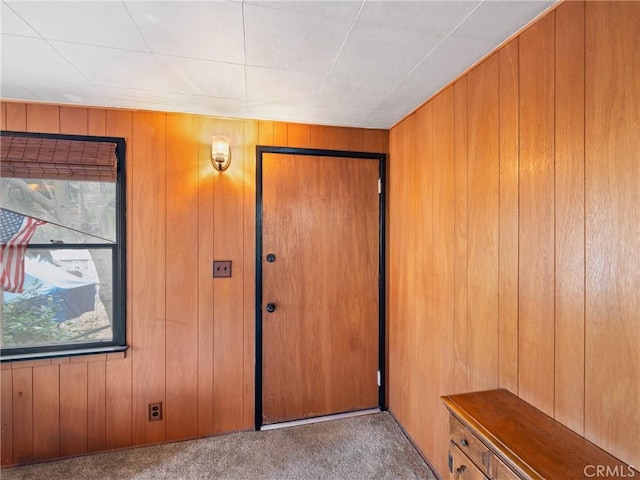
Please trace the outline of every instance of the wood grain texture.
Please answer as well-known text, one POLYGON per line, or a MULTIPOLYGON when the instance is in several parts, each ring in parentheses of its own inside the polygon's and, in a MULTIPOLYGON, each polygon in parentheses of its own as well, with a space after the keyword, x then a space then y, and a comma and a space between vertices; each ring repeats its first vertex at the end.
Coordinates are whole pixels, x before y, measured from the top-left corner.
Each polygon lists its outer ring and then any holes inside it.
POLYGON ((59 405, 60 401, 59 394, 59 365, 50 365, 42 367, 34 368, 32 377, 33 387, 32 397, 33 403, 33 452, 34 458, 43 459, 59 457, 60 453, 60 425, 59 408, 51 407, 59 405))
POLYGON ((454 318, 454 338, 452 347, 454 356, 453 375, 453 391, 467 391, 468 379, 468 349, 467 344, 468 322, 467 318, 468 300, 468 116, 468 80, 466 76, 454 83, 454 165, 454 224, 454 318))
POLYGON ((263 154, 263 248, 265 253, 275 253, 277 260, 263 265, 263 301, 276 303, 276 311, 263 315, 263 415, 265 423, 269 423, 374 407, 377 403, 376 371, 378 358, 377 329, 378 291, 378 197, 377 186, 379 163, 372 160, 346 158, 263 154), (354 240, 359 249, 341 248, 354 240), (340 169, 341 176, 333 175, 340 169))
POLYGON ((0 130, 7 130, 6 121, 7 123, 7 106, 6 102, 2 101, 0 101, 0 130))
POLYGON ((499 51, 500 137, 500 167, 499 261, 499 385, 517 394, 518 390, 518 256, 519 166, 519 112, 518 51, 519 45, 516 38, 499 51))
POLYGON ((435 431, 430 435, 433 443, 431 461, 439 471, 447 471, 447 444, 438 440, 447 434, 449 425, 447 413, 439 406, 438 397, 452 391, 453 381, 454 352, 451 347, 454 341, 455 277, 455 167, 454 89, 450 87, 433 99, 433 134, 432 138, 433 152, 432 186, 433 196, 433 229, 432 292, 433 318, 430 326, 432 341, 431 349, 432 353, 434 392, 426 399, 428 403, 429 423, 435 431))
POLYGON ((157 267, 158 259, 166 259, 166 116, 161 114, 137 112, 133 114, 133 134, 136 139, 131 152, 131 174, 128 179, 132 187, 132 194, 129 198, 131 215, 129 224, 133 246, 130 250, 132 278, 132 297, 137 298, 148 298, 148 302, 133 302, 129 319, 133 343, 137 346, 133 353, 132 374, 133 399, 132 420, 134 445, 164 441, 166 420, 150 422, 148 418, 148 407, 150 403, 165 402, 166 320, 166 269, 157 267))
MULTIPOLYGON (((243 345, 244 352, 243 373, 243 429, 250 429, 254 427, 255 421, 255 330, 255 242, 246 242, 244 246, 243 259, 243 345)), ((243 121, 244 146, 243 181, 243 239, 255 239, 256 224, 255 220, 256 204, 255 200, 256 188, 255 172, 256 168, 255 148, 258 138, 258 129, 255 122, 243 121)))
POLYGON ((554 253, 555 224, 554 215, 554 56, 555 13, 551 12, 522 34, 519 40, 520 68, 520 189, 519 242, 520 271, 519 276, 519 355, 518 392, 521 397, 547 414, 553 415, 554 401, 554 336, 549 333, 554 331, 554 270, 555 266, 554 253))
POLYGON ((59 367, 59 397, 60 433, 59 437, 60 447, 59 456, 69 456, 88 452, 88 409, 88 372, 87 363, 69 363, 59 367))
POLYGON ((287 146, 291 147, 304 148, 310 148, 311 138, 311 129, 310 125, 296 124, 288 124, 287 129, 287 146))
POLYGON ((429 103, 415 113, 415 128, 412 133, 415 150, 416 168, 414 178, 415 185, 414 189, 416 204, 413 211, 416 228, 414 257, 416 265, 415 274, 415 290, 412 300, 415 305, 415 314, 413 318, 414 335, 411 341, 416 363, 410 368, 410 382, 414 386, 411 390, 411 402, 417 413, 416 439, 429 450, 433 450, 435 441, 431 432, 429 408, 424 408, 426 400, 435 396, 435 382, 424 382, 423 371, 434 371, 434 340, 431 327, 435 325, 435 314, 433 306, 434 287, 433 282, 434 247, 433 237, 434 227, 433 207, 434 199, 433 185, 434 181, 433 152, 433 104, 429 103))
POLYGON ((60 133, 70 134, 85 135, 88 133, 88 108, 61 106, 59 116, 59 129, 60 133))
POLYGON ((7 103, 6 108, 6 129, 10 131, 27 131, 26 110, 26 104, 22 103, 7 103))
POLYGON ((53 133, 59 133, 60 125, 60 107, 53 105, 30 104, 32 103, 26 105, 26 130, 30 132, 53 133))
MULTIPOLYGON (((94 362, 87 362, 87 451, 92 452, 102 451, 106 449, 106 417, 105 413, 106 407, 106 361, 98 361, 94 362)), ((131 389, 124 388, 124 393, 131 389)))
POLYGON ((580 434, 584 434, 584 396, 575 393, 584 391, 585 257, 585 216, 584 207, 585 195, 584 172, 584 57, 584 2, 568 2, 556 9, 555 84, 555 265, 555 357, 554 418, 580 434))
MULTIPOLYGON (((324 127, 267 122, 233 121, 193 116, 167 115, 121 110, 30 104, 2 102, 2 115, 7 127, 26 132, 28 117, 30 129, 122 137, 127 141, 128 206, 127 339, 130 348, 126 353, 21 362, 2 366, 11 373, 11 389, 2 392, 11 396, 12 458, 3 460, 4 464, 38 460, 34 453, 34 431, 39 431, 33 419, 33 369, 60 368, 59 399, 53 408, 59 415, 59 452, 96 451, 121 448, 175 437, 204 436, 253 427, 253 363, 254 359, 253 288, 255 181, 255 146, 260 138, 271 145, 275 139, 305 143, 308 132, 309 144, 324 149, 324 127), (210 158, 210 138, 213 131, 230 132, 235 165, 215 185, 210 158), (211 272, 211 260, 230 253, 234 262, 233 287, 214 287, 211 272), (158 397, 164 402, 166 421, 147 424, 147 404, 158 397), (173 283, 189 283, 181 274, 189 263, 192 268, 192 294, 178 298, 173 283), (197 298, 196 331, 176 317, 193 309, 193 298, 197 298), (177 244, 175 255, 169 254, 169 244, 195 242, 189 253, 177 244), (187 416, 186 398, 196 392, 196 407, 187 416), (196 380, 187 385, 188 372, 197 358, 196 380), (181 212, 185 212, 193 227, 186 227, 181 212), (188 151, 198 156, 190 164, 188 151), (168 334, 157 334, 166 327, 168 334)), ((387 132, 345 129, 351 142, 388 147, 387 132)), ((49 448, 57 448, 55 442, 44 444, 45 434, 36 448, 45 456, 50 456, 49 448)), ((47 414, 43 419, 49 433, 58 417, 47 414)))
POLYGON ((172 226, 166 230, 165 270, 166 278, 166 332, 167 338, 165 363, 166 403, 164 413, 166 425, 166 440, 172 440, 197 437, 198 376, 197 369, 198 364, 197 350, 192 347, 197 344, 198 272, 197 256, 193 254, 198 249, 198 192, 197 188, 198 182, 198 121, 196 117, 183 115, 168 115, 166 122, 166 194, 170 207, 166 207, 166 224, 172 226))
POLYGON ((12 404, 13 422, 13 462, 17 464, 33 461, 33 433, 34 429, 33 416, 33 368, 29 367, 23 368, 14 368, 12 372, 13 388, 13 400, 12 404))
POLYGON ((498 316, 499 260, 499 56, 493 55, 468 74, 468 310, 468 355, 469 369, 468 388, 472 390, 495 388, 498 384, 498 362, 499 320, 498 316))
POLYGON ((640 123, 640 52, 638 48, 638 32, 640 28, 640 2, 586 2, 586 61, 585 98, 586 120, 585 129, 586 229, 585 430, 585 436, 629 464, 640 465, 640 445, 637 440, 640 429, 640 410, 637 406, 640 393, 640 212, 640 141, 638 134, 640 123))
POLYGON ((328 127, 324 127, 324 143, 323 148, 333 150, 350 150, 350 129, 341 127, 326 126, 328 127))
MULTIPOLYGON (((211 263, 214 258, 213 249, 214 221, 213 201, 214 197, 213 188, 214 170, 211 165, 211 152, 210 148, 211 135, 214 130, 213 119, 201 117, 198 121, 199 134, 198 169, 198 234, 197 238, 198 290, 198 328, 197 343, 198 361, 197 378, 198 398, 197 414, 198 422, 198 435, 203 436, 214 434, 213 419, 213 387, 214 363, 213 350, 214 346, 213 315, 213 281, 211 277, 212 267, 211 263)), ((264 134, 263 122, 260 122, 261 130, 264 134)))
POLYGON ((2 368, 0 371, 0 466, 9 465, 14 464, 14 450, 13 445, 14 441, 13 434, 13 376, 11 368, 2 368))
POLYGON ((287 146, 288 142, 288 124, 279 122, 273 122, 273 144, 276 146, 287 146))
MULTIPOLYGON (((232 275, 232 278, 218 278, 213 281, 213 307, 214 323, 213 327, 214 383, 213 392, 214 432, 221 433, 242 429, 243 423, 243 313, 241 307, 243 303, 243 282, 242 275, 232 275)), ((243 130, 243 121, 215 120, 213 125, 214 131, 230 137, 232 162, 225 172, 215 172, 213 176, 213 214, 215 225, 213 236, 213 259, 231 260, 236 267, 243 265, 243 244, 239 240, 243 235, 243 180, 244 150, 242 142, 243 130)), ((281 128, 274 124, 274 133, 281 128)), ((284 128, 285 134, 287 129, 285 123, 284 128)))

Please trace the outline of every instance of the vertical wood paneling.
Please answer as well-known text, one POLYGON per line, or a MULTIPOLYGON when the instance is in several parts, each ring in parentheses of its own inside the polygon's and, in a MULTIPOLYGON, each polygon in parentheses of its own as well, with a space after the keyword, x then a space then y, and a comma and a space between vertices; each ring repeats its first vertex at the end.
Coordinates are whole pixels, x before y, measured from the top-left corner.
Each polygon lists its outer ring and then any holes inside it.
POLYGON ((172 227, 166 229, 166 336, 166 398, 165 415, 167 440, 195 437, 197 433, 197 399, 198 395, 197 372, 197 350, 192 347, 197 343, 198 271, 197 256, 192 253, 198 249, 198 189, 198 166, 199 162, 198 133, 198 121, 196 117, 181 115, 167 115, 166 188, 167 205, 166 212, 166 223, 172 227))
POLYGON ((258 124, 258 144, 264 146, 274 146, 274 122, 270 122, 260 121, 258 124))
POLYGON ((7 104, 4 102, 0 101, 0 130, 7 130, 6 121, 7 123, 7 104))
POLYGON ((350 142, 350 132, 348 128, 336 127, 324 127, 324 148, 334 150, 349 150, 350 142))
POLYGON ((310 128, 310 144, 311 148, 320 149, 325 148, 324 134, 325 126, 312 125, 310 128))
POLYGON ((87 121, 87 130, 89 135, 102 136, 106 134, 106 117, 107 119, 106 111, 101 109, 94 109, 92 108, 88 110, 87 121))
POLYGON ((58 457, 60 453, 59 448, 60 428, 59 405, 60 401, 59 394, 59 365, 53 365, 33 368, 33 440, 33 458, 42 459, 58 457))
MULTIPOLYGON (((213 392, 214 430, 217 434, 241 429, 243 424, 243 311, 243 281, 241 275, 234 275, 230 278, 218 278, 213 280, 214 345, 213 349, 214 361, 214 387, 213 392)), ((243 244, 237 240, 243 236, 243 202, 237 200, 243 198, 243 184, 242 180, 244 149, 242 143, 243 125, 241 121, 214 121, 214 129, 231 138, 232 157, 233 161, 224 173, 214 172, 213 191, 214 196, 213 213, 216 224, 223 228, 214 228, 213 241, 213 255, 216 260, 231 260, 236 267, 243 265, 243 244)), ((276 134, 282 124, 274 124, 274 143, 276 134)), ((284 123, 284 133, 288 129, 284 123)))
POLYGON ((288 124, 279 122, 274 122, 273 127, 273 144, 276 146, 287 146, 288 142, 288 124))
POLYGON ((75 107, 61 106, 59 115, 60 121, 60 133, 71 134, 86 135, 88 130, 88 108, 83 108, 75 107))
POLYGON ((32 368, 26 367, 22 368, 14 368, 12 373, 13 383, 13 400, 12 404, 13 414, 13 446, 14 452, 13 459, 14 463, 20 463, 32 461, 34 459, 33 452, 33 438, 34 434, 33 413, 33 377, 32 368))
POLYGON ((9 465, 14 463, 13 458, 14 454, 13 447, 13 380, 11 365, 3 364, 0 368, 0 466, 9 465))
MULTIPOLYGON (((106 361, 92 361, 87 363, 87 451, 92 452, 100 451, 106 449, 106 419, 105 415, 106 399, 106 361)), ((130 399, 130 388, 125 385, 123 389, 123 394, 129 393, 130 399)), ((109 422, 113 421, 110 417, 109 422)))
POLYGON ((27 104, 26 107, 26 130, 30 132, 53 133, 59 133, 60 129, 60 107, 53 105, 27 104))
MULTIPOLYGON (((255 144, 260 143, 332 148, 325 143, 324 127, 267 122, 235 121, 162 114, 49 105, 2 103, 7 128, 124 137, 127 145, 128 263, 127 279, 128 309, 127 341, 130 347, 126 354, 104 355, 29 362, 5 366, 2 381, 12 386, 4 391, 3 412, 9 411, 13 433, 2 445, 14 445, 2 461, 7 464, 54 456, 114 449, 177 438, 223 433, 253 426, 254 297, 255 187, 255 144), (213 132, 227 134, 232 140, 232 168, 215 177, 210 161, 210 139, 213 132), (233 279, 214 283, 211 277, 211 260, 222 257, 234 260, 233 279), (165 421, 148 423, 147 404, 154 401, 164 401, 165 421), (50 371, 59 371, 59 376, 44 375, 50 371), (34 421, 33 411, 41 415, 34 421)), ((337 129, 337 137, 349 140, 341 147, 384 152, 388 147, 387 133, 381 130, 337 129)))
POLYGON ((432 447, 432 435, 430 434, 429 413, 426 408, 422 408, 425 399, 432 397, 435 392, 435 385, 431 382, 423 382, 422 368, 433 371, 433 339, 431 332, 434 316, 432 307, 433 297, 433 222, 433 105, 429 104, 415 113, 416 128, 413 133, 415 137, 416 170, 414 178, 416 203, 413 210, 415 223, 418 227, 415 239, 415 258, 416 262, 415 281, 415 290, 412 300, 415 304, 414 329, 415 335, 412 340, 416 362, 411 369, 412 376, 411 383, 417 386, 412 389, 412 404, 418 408, 416 437, 420 443, 432 447))
POLYGON ((469 368, 468 389, 476 390, 498 387, 498 331, 499 327, 498 301, 499 215, 499 95, 498 87, 499 73, 499 55, 493 55, 468 74, 468 309, 468 360, 469 368))
POLYGON ((311 136, 311 129, 309 125, 297 124, 288 124, 287 139, 287 146, 291 147, 304 148, 310 148, 311 136))
MULTIPOLYGON (((214 220, 213 205, 213 181, 215 172, 211 164, 211 148, 209 143, 214 130, 212 118, 200 118, 198 124, 199 131, 198 180, 198 233, 197 237, 198 286, 198 335, 197 340, 198 362, 198 378, 197 382, 198 394, 198 435, 202 436, 214 434, 213 414, 214 362, 213 351, 214 345, 213 341, 214 335, 213 325, 214 319, 212 264, 214 258, 213 249, 214 220)), ((261 130, 264 134, 266 127, 270 126, 271 137, 273 131, 271 123, 260 122, 261 130)), ((267 143, 266 135, 260 139, 267 143)))
POLYGON ((520 259, 519 282, 519 367, 518 392, 521 397, 549 415, 553 415, 554 394, 554 267, 554 47, 555 13, 551 12, 522 34, 519 41, 520 67, 520 197, 519 252, 520 259))
POLYGON ((454 92, 452 86, 433 99, 433 170, 432 174, 433 206, 433 243, 432 298, 433 312, 430 330, 433 371, 432 382, 435 388, 430 397, 426 401, 433 431, 429 436, 433 444, 431 461, 439 471, 446 471, 448 467, 448 444, 439 440, 449 433, 449 420, 446 410, 441 408, 439 397, 452 391, 454 358, 451 347, 454 339, 454 278, 455 266, 454 262, 455 234, 454 218, 455 204, 455 151, 454 128, 454 92))
MULTIPOLYGON (((244 319, 243 347, 244 351, 243 388, 243 428, 250 429, 254 427, 255 387, 254 363, 255 355, 255 257, 255 242, 247 240, 244 247, 243 258, 243 297, 244 319)), ((244 204, 243 219, 244 239, 254 239, 256 227, 255 218, 256 205, 255 201, 256 187, 255 174, 256 162, 254 145, 258 142, 258 130, 255 122, 243 121, 244 149, 244 159, 243 188, 244 204)))
POLYGON ((556 25, 555 126, 555 230, 556 234, 555 243, 555 388, 554 418, 579 433, 584 434, 584 396, 575 393, 584 391, 584 321, 585 270, 584 163, 584 2, 567 2, 555 10, 556 25))
MULTIPOLYGON (((123 448, 132 445, 132 409, 133 405, 132 366, 133 349, 130 348, 124 359, 107 359, 105 367, 105 404, 104 415, 106 419, 105 432, 105 443, 107 449, 123 448)), ((131 227, 132 209, 132 201, 134 188, 140 185, 132 181, 131 175, 136 157, 133 148, 135 144, 133 137, 133 112, 109 110, 105 114, 104 125, 106 136, 125 137, 127 150, 126 157, 127 189, 127 219, 127 244, 129 248, 127 264, 127 299, 133 299, 133 276, 132 259, 133 231, 131 227)), ((133 338, 133 329, 132 314, 134 301, 129 300, 127 306, 127 344, 132 346, 133 338)), ((99 129, 101 115, 89 115, 96 120, 92 124, 99 129)), ((96 411, 96 419, 100 417, 100 412, 96 411)))
POLYGON ((26 110, 26 104, 20 103, 8 103, 6 106, 6 129, 10 131, 27 131, 26 110))
POLYGON ((467 324, 468 292, 468 168, 468 122, 467 109, 468 97, 467 93, 468 81, 466 75, 454 84, 454 203, 454 218, 455 222, 454 243, 454 338, 453 392, 467 392, 468 376, 467 336, 468 328, 467 324))
POLYGON ((69 456, 87 452, 88 448, 88 372, 87 363, 68 363, 59 367, 60 371, 60 401, 60 456, 69 456))
POLYGON ((165 439, 165 418, 152 422, 148 420, 148 403, 165 402, 166 320, 166 269, 157 267, 158 259, 165 259, 166 226, 165 222, 166 200, 166 115, 154 113, 133 113, 133 135, 136 140, 132 149, 133 158, 129 180, 132 185, 130 225, 133 246, 130 250, 132 275, 132 294, 134 298, 147 298, 151 301, 133 303, 130 318, 133 342, 136 346, 133 356, 132 372, 133 378, 133 444, 160 442, 165 439))
POLYGON ((387 286, 389 294, 389 317, 393 319, 393 328, 388 330, 389 344, 389 391, 388 404, 394 414, 404 425, 408 425, 406 402, 409 396, 409 381, 407 357, 409 353, 407 346, 409 336, 407 330, 409 304, 408 297, 409 293, 407 276, 411 265, 405 261, 409 239, 406 233, 411 223, 408 210, 409 196, 412 192, 409 187, 408 164, 408 154, 405 150, 405 138, 409 119, 390 131, 390 173, 387 192, 391 211, 395 213, 389 217, 390 233, 388 250, 389 260, 389 277, 387 286))
POLYGON ((585 156, 586 192, 586 285, 585 436, 623 460, 637 466, 640 462, 640 444, 637 439, 640 428, 640 314, 640 160, 640 51, 638 47, 638 33, 640 29, 640 2, 586 2, 585 156))
POLYGON ((499 267, 499 386, 517 394, 518 389, 518 221, 519 131, 518 101, 519 97, 518 80, 518 39, 515 39, 500 50, 499 55, 500 135, 500 158, 499 267))

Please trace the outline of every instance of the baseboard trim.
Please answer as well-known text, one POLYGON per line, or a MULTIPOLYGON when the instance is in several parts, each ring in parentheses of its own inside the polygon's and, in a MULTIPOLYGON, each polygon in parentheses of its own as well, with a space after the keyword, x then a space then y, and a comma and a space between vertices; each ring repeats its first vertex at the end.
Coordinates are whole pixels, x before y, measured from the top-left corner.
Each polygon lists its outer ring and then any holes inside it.
POLYGON ((260 429, 262 431, 272 430, 302 425, 317 423, 334 420, 371 414, 381 412, 380 407, 371 409, 355 411, 323 416, 308 418, 304 419, 278 423, 262 425, 260 429))

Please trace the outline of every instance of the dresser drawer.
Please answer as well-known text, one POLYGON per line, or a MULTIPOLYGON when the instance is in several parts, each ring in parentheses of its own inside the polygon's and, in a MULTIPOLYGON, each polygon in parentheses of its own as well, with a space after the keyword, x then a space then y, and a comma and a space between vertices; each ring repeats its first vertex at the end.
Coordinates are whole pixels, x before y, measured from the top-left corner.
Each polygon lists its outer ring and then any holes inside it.
POLYGON ((461 424, 461 423, 451 415, 450 420, 450 439, 485 475, 489 476, 491 469, 491 455, 490 451, 477 437, 461 424))
POLYGON ((492 478, 494 480, 522 480, 496 456, 492 455, 491 461, 492 471, 493 471, 492 478))
POLYGON ((451 471, 450 476, 450 480, 489 480, 477 466, 472 462, 469 459, 452 441, 449 450, 451 471))

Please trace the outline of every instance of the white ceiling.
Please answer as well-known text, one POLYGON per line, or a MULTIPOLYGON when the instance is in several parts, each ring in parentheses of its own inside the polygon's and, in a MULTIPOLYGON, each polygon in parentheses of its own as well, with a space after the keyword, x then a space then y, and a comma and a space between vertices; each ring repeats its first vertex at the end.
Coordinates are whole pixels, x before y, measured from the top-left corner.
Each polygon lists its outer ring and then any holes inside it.
POLYGON ((319 1, 217 1, 1 1, 1 72, 0 97, 8 99, 192 113, 217 116, 377 128, 388 128, 546 9, 554 0, 516 1, 407 1, 373 0, 319 1))

